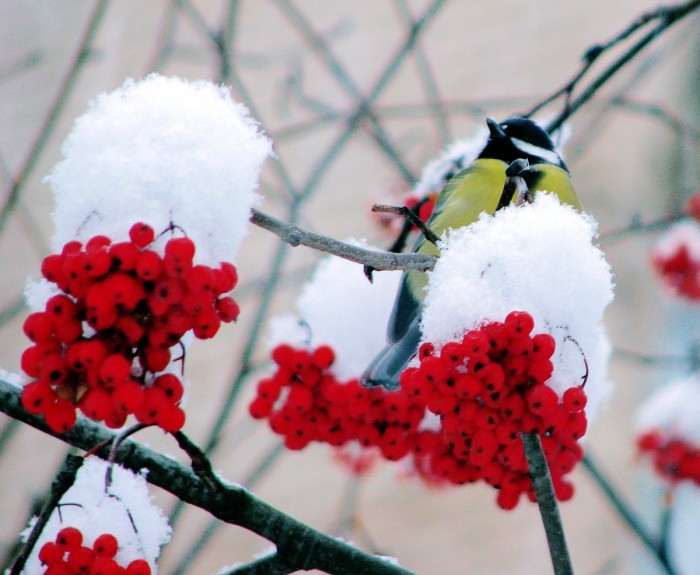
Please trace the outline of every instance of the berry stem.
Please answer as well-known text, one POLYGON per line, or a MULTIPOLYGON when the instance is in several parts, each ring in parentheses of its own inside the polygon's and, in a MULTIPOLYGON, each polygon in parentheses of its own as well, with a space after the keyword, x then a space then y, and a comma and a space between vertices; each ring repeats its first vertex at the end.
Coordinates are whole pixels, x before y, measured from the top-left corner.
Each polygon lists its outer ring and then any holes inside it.
POLYGON ((49 519, 54 510, 65 493, 73 484, 77 473, 85 460, 81 457, 68 454, 60 469, 53 481, 50 492, 32 529, 21 551, 9 572, 9 575, 19 575, 23 570, 27 560, 49 519))
POLYGON ((548 543, 553 568, 555 575, 573 575, 573 570, 552 482, 539 435, 522 433, 521 435, 531 477, 548 543))

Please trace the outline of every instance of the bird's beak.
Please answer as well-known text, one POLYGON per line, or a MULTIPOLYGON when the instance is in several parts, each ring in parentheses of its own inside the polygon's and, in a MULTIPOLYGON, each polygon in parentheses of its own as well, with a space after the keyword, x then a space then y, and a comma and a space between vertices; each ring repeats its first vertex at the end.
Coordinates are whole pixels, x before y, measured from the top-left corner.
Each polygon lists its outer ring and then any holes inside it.
POLYGON ((507 139, 508 137, 499 124, 493 118, 487 117, 486 121, 490 134, 491 139, 507 139))

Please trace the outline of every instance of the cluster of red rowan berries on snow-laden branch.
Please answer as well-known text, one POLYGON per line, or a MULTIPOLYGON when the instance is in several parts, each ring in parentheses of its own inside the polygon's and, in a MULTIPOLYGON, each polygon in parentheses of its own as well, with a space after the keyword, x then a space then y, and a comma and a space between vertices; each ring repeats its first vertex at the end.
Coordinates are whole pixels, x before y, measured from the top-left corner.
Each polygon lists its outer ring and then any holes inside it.
POLYGON ((700 485, 700 449, 681 438, 673 437, 666 437, 657 430, 651 430, 640 435, 637 440, 637 446, 641 454, 649 456, 652 460, 655 469, 660 476, 674 483, 683 480, 692 480, 696 485, 700 485))
POLYGON ((700 220, 700 194, 696 194, 685 204, 684 211, 691 219, 677 224, 671 227, 651 254, 651 261, 655 270, 672 293, 682 298, 693 301, 700 301, 700 228, 698 224, 700 220))
POLYGON ((278 367, 275 374, 258 382, 257 395, 248 408, 256 419, 267 418, 273 431, 284 436, 287 447, 300 450, 313 440, 339 447, 353 441, 364 447, 376 447, 387 460, 395 461, 410 455, 420 476, 429 481, 462 484, 482 480, 499 489, 498 502, 502 508, 512 509, 523 492, 534 498, 520 433, 540 434, 558 498, 566 501, 573 495, 573 487, 563 478, 584 455, 577 442, 586 432, 587 422, 584 410, 587 400, 585 392, 578 384, 566 390, 561 398, 545 383, 552 374, 551 357, 555 349, 555 340, 548 334, 531 335, 535 323, 526 312, 511 312, 503 322, 492 322, 467 332, 461 341, 447 343, 438 351, 430 344, 422 344, 419 353, 420 365, 406 369, 400 379, 400 389, 388 392, 382 388, 363 389, 356 380, 339 383, 332 374, 333 351, 325 345, 311 352, 280 344, 271 355, 278 367), (423 424, 428 410, 440 418, 439 429, 423 424))
POLYGON ((87 416, 114 428, 123 426, 129 414, 134 414, 140 423, 157 425, 167 431, 177 431, 184 425, 185 415, 179 405, 184 388, 179 377, 171 373, 161 373, 172 363, 171 347, 179 345, 184 355, 181 339, 190 329, 200 339, 212 338, 222 323, 237 319, 239 307, 228 294, 237 283, 237 272, 232 264, 224 262, 217 268, 194 264, 195 243, 187 237, 173 237, 168 240, 162 254, 153 247, 156 237, 153 229, 145 223, 137 223, 129 230, 130 241, 114 243, 106 236, 94 236, 83 246, 78 240, 67 243, 60 254, 51 254, 44 259, 41 270, 44 278, 58 287, 61 292, 49 299, 44 310, 30 314, 24 324, 24 332, 34 344, 22 354, 21 368, 35 380, 24 387, 21 400, 28 411, 44 415, 47 424, 56 432, 66 432, 74 426, 77 407, 87 416))
POLYGON ((115 559, 119 548, 118 540, 112 534, 103 534, 97 537, 91 547, 83 546, 83 533, 75 527, 67 527, 60 530, 54 541, 49 541, 42 546, 39 552, 39 559, 47 568, 41 575, 151 575, 151 567, 145 559, 137 559, 132 561, 125 567, 120 566, 115 559))

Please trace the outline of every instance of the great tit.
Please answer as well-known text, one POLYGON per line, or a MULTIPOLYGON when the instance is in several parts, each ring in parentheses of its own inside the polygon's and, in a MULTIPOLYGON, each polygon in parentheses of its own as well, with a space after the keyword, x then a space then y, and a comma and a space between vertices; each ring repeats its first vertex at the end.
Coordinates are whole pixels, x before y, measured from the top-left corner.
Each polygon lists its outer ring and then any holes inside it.
MULTIPOLYGON (((499 124, 491 118, 486 119, 489 131, 488 140, 476 159, 466 168, 448 181, 439 196, 427 227, 439 237, 448 229, 456 229, 476 221, 482 212, 493 214, 499 205, 507 178, 506 171, 514 162, 518 178, 522 178, 530 191, 544 190, 557 194, 561 201, 581 211, 581 205, 572 184, 569 172, 546 131, 529 119, 514 116, 499 124)), ((361 377, 362 384, 369 387, 380 385, 388 389, 397 389, 399 377, 417 351, 420 340, 421 307, 425 295, 426 273, 418 271, 409 271, 404 273, 389 321, 386 346, 372 362, 361 377)), ((438 247, 421 235, 415 242, 413 252, 439 256, 438 247)))

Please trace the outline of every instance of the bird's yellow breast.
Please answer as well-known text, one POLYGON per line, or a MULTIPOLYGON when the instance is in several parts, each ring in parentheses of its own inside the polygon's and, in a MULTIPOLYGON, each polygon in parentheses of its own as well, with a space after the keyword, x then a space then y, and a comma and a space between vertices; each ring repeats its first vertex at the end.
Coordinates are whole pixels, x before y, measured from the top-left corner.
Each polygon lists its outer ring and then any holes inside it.
MULTIPOLYGON (((482 212, 494 214, 501 196, 506 178, 507 163, 496 159, 477 159, 465 170, 450 180, 438 198, 434 212, 427 224, 436 235, 441 236, 447 229, 456 229, 470 224, 477 220, 482 212)), ((571 205, 578 210, 582 208, 567 171, 557 166, 543 163, 532 166, 535 177, 531 187, 532 192, 543 190, 557 194, 562 203, 571 205)), ((410 271, 407 278, 409 288, 415 297, 420 301, 425 297, 424 288, 427 283, 427 276, 424 272, 410 271)), ((439 256, 439 251, 436 246, 422 237, 416 243, 415 252, 439 256)))

